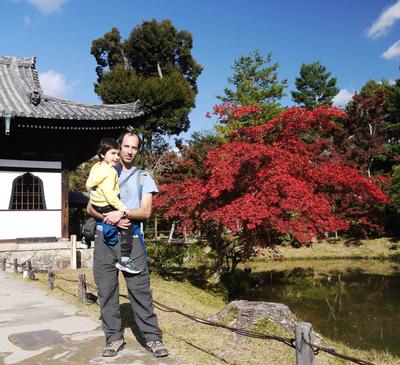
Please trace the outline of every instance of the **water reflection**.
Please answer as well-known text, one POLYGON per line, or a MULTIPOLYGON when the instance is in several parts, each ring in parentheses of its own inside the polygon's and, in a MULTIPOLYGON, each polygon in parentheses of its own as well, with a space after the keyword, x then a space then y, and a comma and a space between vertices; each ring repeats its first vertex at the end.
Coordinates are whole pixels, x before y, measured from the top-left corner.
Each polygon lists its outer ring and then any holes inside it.
POLYGON ((225 282, 229 289, 231 299, 241 299, 280 302, 285 303, 302 320, 312 323, 315 330, 328 337, 347 343, 352 346, 368 349, 372 348, 385 349, 396 355, 400 355, 400 277, 399 266, 392 263, 351 261, 347 260, 342 262, 302 262, 287 264, 282 264, 281 271, 278 266, 271 270, 266 270, 270 263, 259 263, 249 266, 253 269, 251 273, 239 272, 235 278, 225 278, 225 282))

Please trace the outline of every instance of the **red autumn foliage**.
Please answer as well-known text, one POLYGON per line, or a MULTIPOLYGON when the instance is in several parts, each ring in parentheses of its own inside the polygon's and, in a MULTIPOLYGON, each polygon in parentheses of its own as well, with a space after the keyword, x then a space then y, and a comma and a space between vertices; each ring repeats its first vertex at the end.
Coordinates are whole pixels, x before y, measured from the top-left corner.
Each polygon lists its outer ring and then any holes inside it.
MULTIPOLYGON (((247 105, 239 106, 228 102, 224 102, 224 103, 214 106, 213 110, 213 114, 218 117, 218 122, 222 124, 227 124, 229 121, 241 119, 243 116, 250 117, 258 118, 258 114, 262 111, 261 107, 253 105, 247 105)), ((207 118, 211 118, 210 112, 207 112, 206 115, 207 118)))
POLYGON ((371 219, 369 213, 378 205, 388 203, 388 198, 381 189, 386 181, 376 178, 368 178, 347 163, 345 154, 338 149, 332 136, 340 129, 346 114, 343 110, 325 105, 310 111, 304 108, 291 108, 279 116, 262 125, 238 130, 231 141, 208 153, 208 157, 205 163, 206 179, 188 179, 183 182, 163 186, 155 202, 156 209, 163 212, 165 218, 178 220, 189 229, 202 228, 203 232, 210 225, 217 225, 225 227, 225 232, 232 232, 243 242, 250 246, 267 243, 266 237, 271 233, 288 234, 303 244, 321 236, 326 232, 347 231, 350 225, 355 223, 376 229, 376 225, 371 219))

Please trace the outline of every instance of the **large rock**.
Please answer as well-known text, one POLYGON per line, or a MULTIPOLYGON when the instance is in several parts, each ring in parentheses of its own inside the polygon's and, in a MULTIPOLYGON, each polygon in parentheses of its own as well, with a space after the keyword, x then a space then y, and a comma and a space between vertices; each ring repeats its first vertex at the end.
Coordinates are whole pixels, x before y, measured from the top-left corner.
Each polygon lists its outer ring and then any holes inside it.
MULTIPOLYGON (((279 303, 255 301, 237 300, 229 303, 226 307, 211 318, 211 320, 220 321, 226 318, 231 318, 233 313, 233 319, 228 325, 232 327, 244 329, 250 329, 262 319, 267 319, 286 328, 292 332, 294 337, 295 320, 294 316, 290 310, 286 305, 279 303)), ((326 346, 327 344, 318 333, 313 332, 313 342, 319 345, 326 346)), ((233 342, 237 343, 244 340, 244 336, 233 333, 233 342)))

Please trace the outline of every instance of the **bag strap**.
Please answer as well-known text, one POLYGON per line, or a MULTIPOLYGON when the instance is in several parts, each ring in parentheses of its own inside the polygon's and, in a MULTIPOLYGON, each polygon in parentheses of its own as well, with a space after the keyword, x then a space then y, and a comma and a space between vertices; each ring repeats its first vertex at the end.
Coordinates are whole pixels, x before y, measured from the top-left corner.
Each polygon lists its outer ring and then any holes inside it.
MULTIPOLYGON (((141 202, 142 197, 142 193, 144 182, 145 177, 146 179, 147 173, 145 170, 134 168, 132 170, 124 180, 119 183, 119 187, 121 188, 121 186, 125 185, 128 181, 133 175, 137 175, 135 180, 137 188, 139 202, 141 202)), ((122 171, 120 167, 116 169, 118 176, 120 176, 121 172, 122 171)))
MULTIPOLYGON (((121 185, 122 186, 127 183, 127 182, 130 178, 130 177, 139 172, 140 172, 140 170, 136 168, 133 168, 126 178, 118 184, 121 189, 121 185)), ((117 170, 118 176, 120 176, 121 172, 121 170, 117 170)))
POLYGON ((142 198, 142 193, 145 177, 146 179, 147 173, 145 170, 139 170, 139 172, 137 175, 136 181, 138 194, 139 202, 141 202, 142 198))

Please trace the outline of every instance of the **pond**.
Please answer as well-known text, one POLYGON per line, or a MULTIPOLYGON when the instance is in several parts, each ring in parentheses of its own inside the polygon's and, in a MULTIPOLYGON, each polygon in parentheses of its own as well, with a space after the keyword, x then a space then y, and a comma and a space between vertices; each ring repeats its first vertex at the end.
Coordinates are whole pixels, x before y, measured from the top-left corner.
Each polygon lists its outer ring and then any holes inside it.
POLYGON ((351 346, 366 349, 375 348, 381 350, 386 350, 396 355, 400 355, 400 263, 368 260, 346 260, 306 261, 305 260, 276 263, 258 261, 246 264, 242 269, 251 267, 251 273, 239 272, 240 280, 235 279, 228 284, 231 299, 241 299, 263 301, 278 302, 286 304, 297 317, 306 322, 312 323, 314 330, 327 337, 344 342, 351 346))

